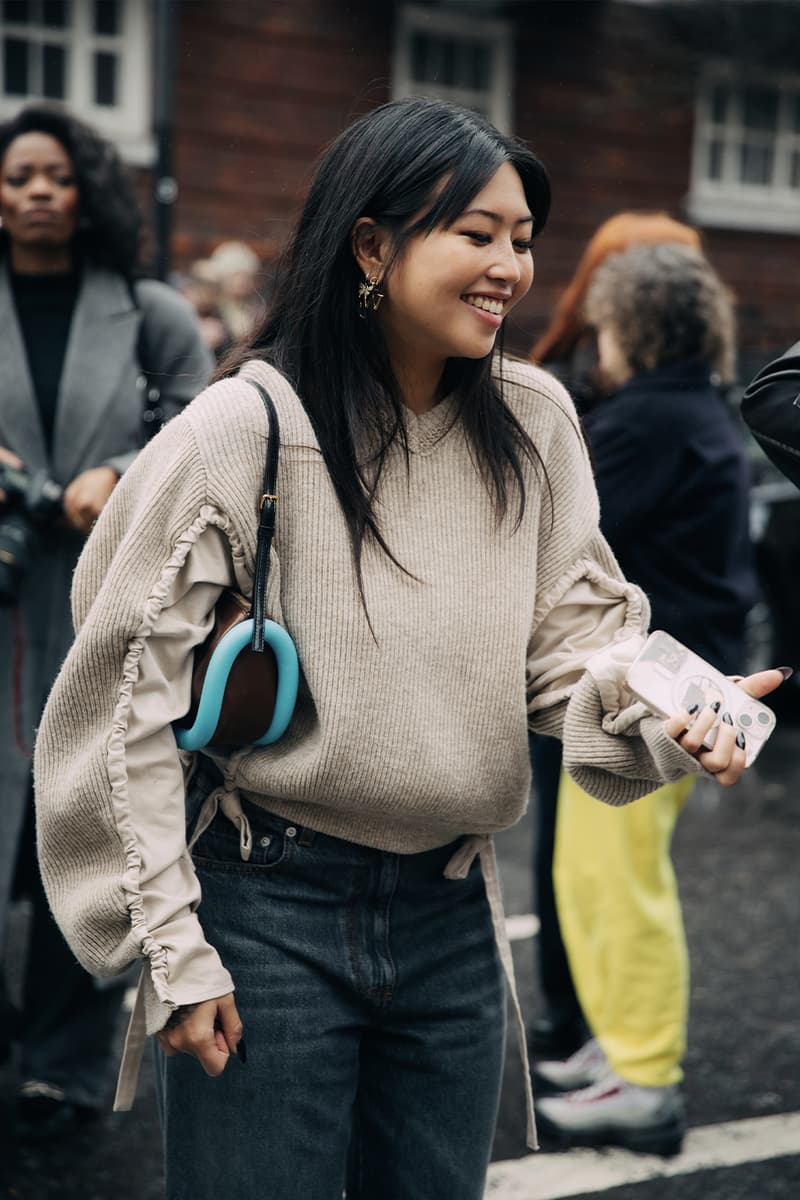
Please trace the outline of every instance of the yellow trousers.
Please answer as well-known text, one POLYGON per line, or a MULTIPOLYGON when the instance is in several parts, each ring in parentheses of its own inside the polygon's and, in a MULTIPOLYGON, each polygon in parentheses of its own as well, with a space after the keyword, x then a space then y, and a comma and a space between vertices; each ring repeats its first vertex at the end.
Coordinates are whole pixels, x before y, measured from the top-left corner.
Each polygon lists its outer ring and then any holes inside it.
POLYGON ((679 1082, 686 1041, 689 971, 688 954, 676 880, 670 857, 670 845, 676 820, 693 787, 692 777, 670 784, 626 806, 615 808, 593 799, 563 772, 559 794, 553 870, 559 920, 575 986, 585 1017, 614 1070, 621 1077, 640 1086, 664 1086, 679 1082))

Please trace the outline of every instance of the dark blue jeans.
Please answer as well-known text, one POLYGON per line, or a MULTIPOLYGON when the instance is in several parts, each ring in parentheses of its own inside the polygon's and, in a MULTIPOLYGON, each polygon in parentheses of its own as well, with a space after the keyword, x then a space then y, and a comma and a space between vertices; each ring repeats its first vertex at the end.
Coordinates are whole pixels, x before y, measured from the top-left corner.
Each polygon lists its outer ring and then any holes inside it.
POLYGON ((168 1200, 218 1200, 222 1194, 241 1200, 342 1200, 403 1200, 481 1200, 495 1125, 504 1054, 505 988, 481 871, 476 861, 465 880, 446 880, 442 873, 456 845, 408 857, 374 850, 296 827, 244 801, 254 838, 250 862, 241 861, 238 831, 220 814, 195 846, 195 861, 203 893, 199 919, 232 974, 247 1047, 246 1066, 233 1057, 221 1078, 209 1078, 192 1057, 162 1058, 163 1108, 168 1200))

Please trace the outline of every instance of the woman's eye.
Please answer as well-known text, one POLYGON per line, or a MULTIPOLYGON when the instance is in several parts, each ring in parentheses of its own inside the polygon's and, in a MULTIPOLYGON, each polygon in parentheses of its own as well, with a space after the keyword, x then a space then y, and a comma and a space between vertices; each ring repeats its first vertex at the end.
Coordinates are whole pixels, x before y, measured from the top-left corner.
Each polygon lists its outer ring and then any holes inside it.
POLYGON ((519 239, 514 242, 515 249, 521 252, 526 252, 532 250, 533 246, 533 239, 519 239))
POLYGON ((467 237, 481 245, 488 245, 491 241, 491 235, 484 232, 465 230, 467 231, 462 231, 463 236, 467 237))
POLYGON ((17 175, 10 175, 5 177, 4 182, 6 184, 13 187, 19 187, 24 185, 26 181, 26 177, 17 175))

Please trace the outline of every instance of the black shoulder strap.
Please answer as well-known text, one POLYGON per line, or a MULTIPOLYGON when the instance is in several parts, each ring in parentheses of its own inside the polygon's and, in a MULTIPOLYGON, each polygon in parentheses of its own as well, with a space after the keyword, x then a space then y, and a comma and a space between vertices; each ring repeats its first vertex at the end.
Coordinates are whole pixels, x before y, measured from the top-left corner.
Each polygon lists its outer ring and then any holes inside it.
POLYGON ((265 405, 269 426, 267 450, 260 503, 256 558, 254 572, 252 612, 254 626, 251 647, 256 653, 264 650, 264 621, 270 550, 275 530, 277 497, 276 490, 280 440, 278 416, 272 399, 264 387, 252 380, 248 380, 260 395, 265 405))

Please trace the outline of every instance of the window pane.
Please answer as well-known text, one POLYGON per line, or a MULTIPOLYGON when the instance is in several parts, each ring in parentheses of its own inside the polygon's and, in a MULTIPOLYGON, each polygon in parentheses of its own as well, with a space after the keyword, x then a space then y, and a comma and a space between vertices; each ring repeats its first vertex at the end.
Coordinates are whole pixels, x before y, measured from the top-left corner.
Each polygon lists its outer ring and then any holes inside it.
POLYGON ((776 128, 778 111, 778 95, 775 90, 764 88, 747 88, 743 90, 742 101, 743 123, 748 128, 758 130, 772 131, 776 128))
POLYGON ((794 189, 800 190, 800 151, 795 151, 792 155, 791 169, 790 174, 790 187, 794 189))
POLYGON ((117 55, 107 52, 98 52, 94 54, 95 94, 95 104, 102 106, 114 106, 117 102, 117 55))
POLYGON ((120 6, 117 0, 95 0, 94 7, 94 17, 93 24, 95 33, 105 35, 117 35, 120 31, 120 6))
POLYGON ((712 140, 708 146, 707 173, 707 178, 714 180, 721 180, 723 173, 723 166, 724 144, 721 140, 712 140))
POLYGON ((462 42, 461 68, 459 83, 473 90, 484 91, 488 90, 490 86, 490 57, 488 47, 480 42, 462 42))
POLYGON ((28 94, 29 82, 28 42, 14 38, 5 38, 4 43, 4 91, 6 95, 15 96, 24 96, 28 94))
POLYGON ((58 45, 44 44, 43 49, 43 96, 48 99, 64 99, 66 95, 65 66, 65 47, 58 45))
POLYGON ((56 28, 66 28, 68 23, 69 13, 69 6, 67 0, 44 0, 42 7, 42 24, 49 27, 56 28))
POLYGON ((766 146, 744 143, 740 149, 740 180, 745 183, 761 185, 767 185, 771 182, 773 155, 772 149, 766 146))
POLYGON ((29 0, 4 0, 3 7, 3 16, 6 21, 24 24, 29 24, 31 17, 31 5, 29 0))
POLYGON ((711 90, 710 107, 711 118, 714 123, 723 124, 727 118, 729 94, 729 89, 727 84, 715 84, 711 90))
POLYGON ((430 34, 418 31, 413 34, 411 40, 411 66, 413 79, 418 82, 437 83, 446 87, 461 88, 477 91, 488 91, 491 85, 491 56, 489 47, 477 40, 430 34))
POLYGON ((414 81, 421 81, 427 79, 427 40, 425 36, 419 32, 415 32, 412 36, 411 41, 411 74, 414 81))

